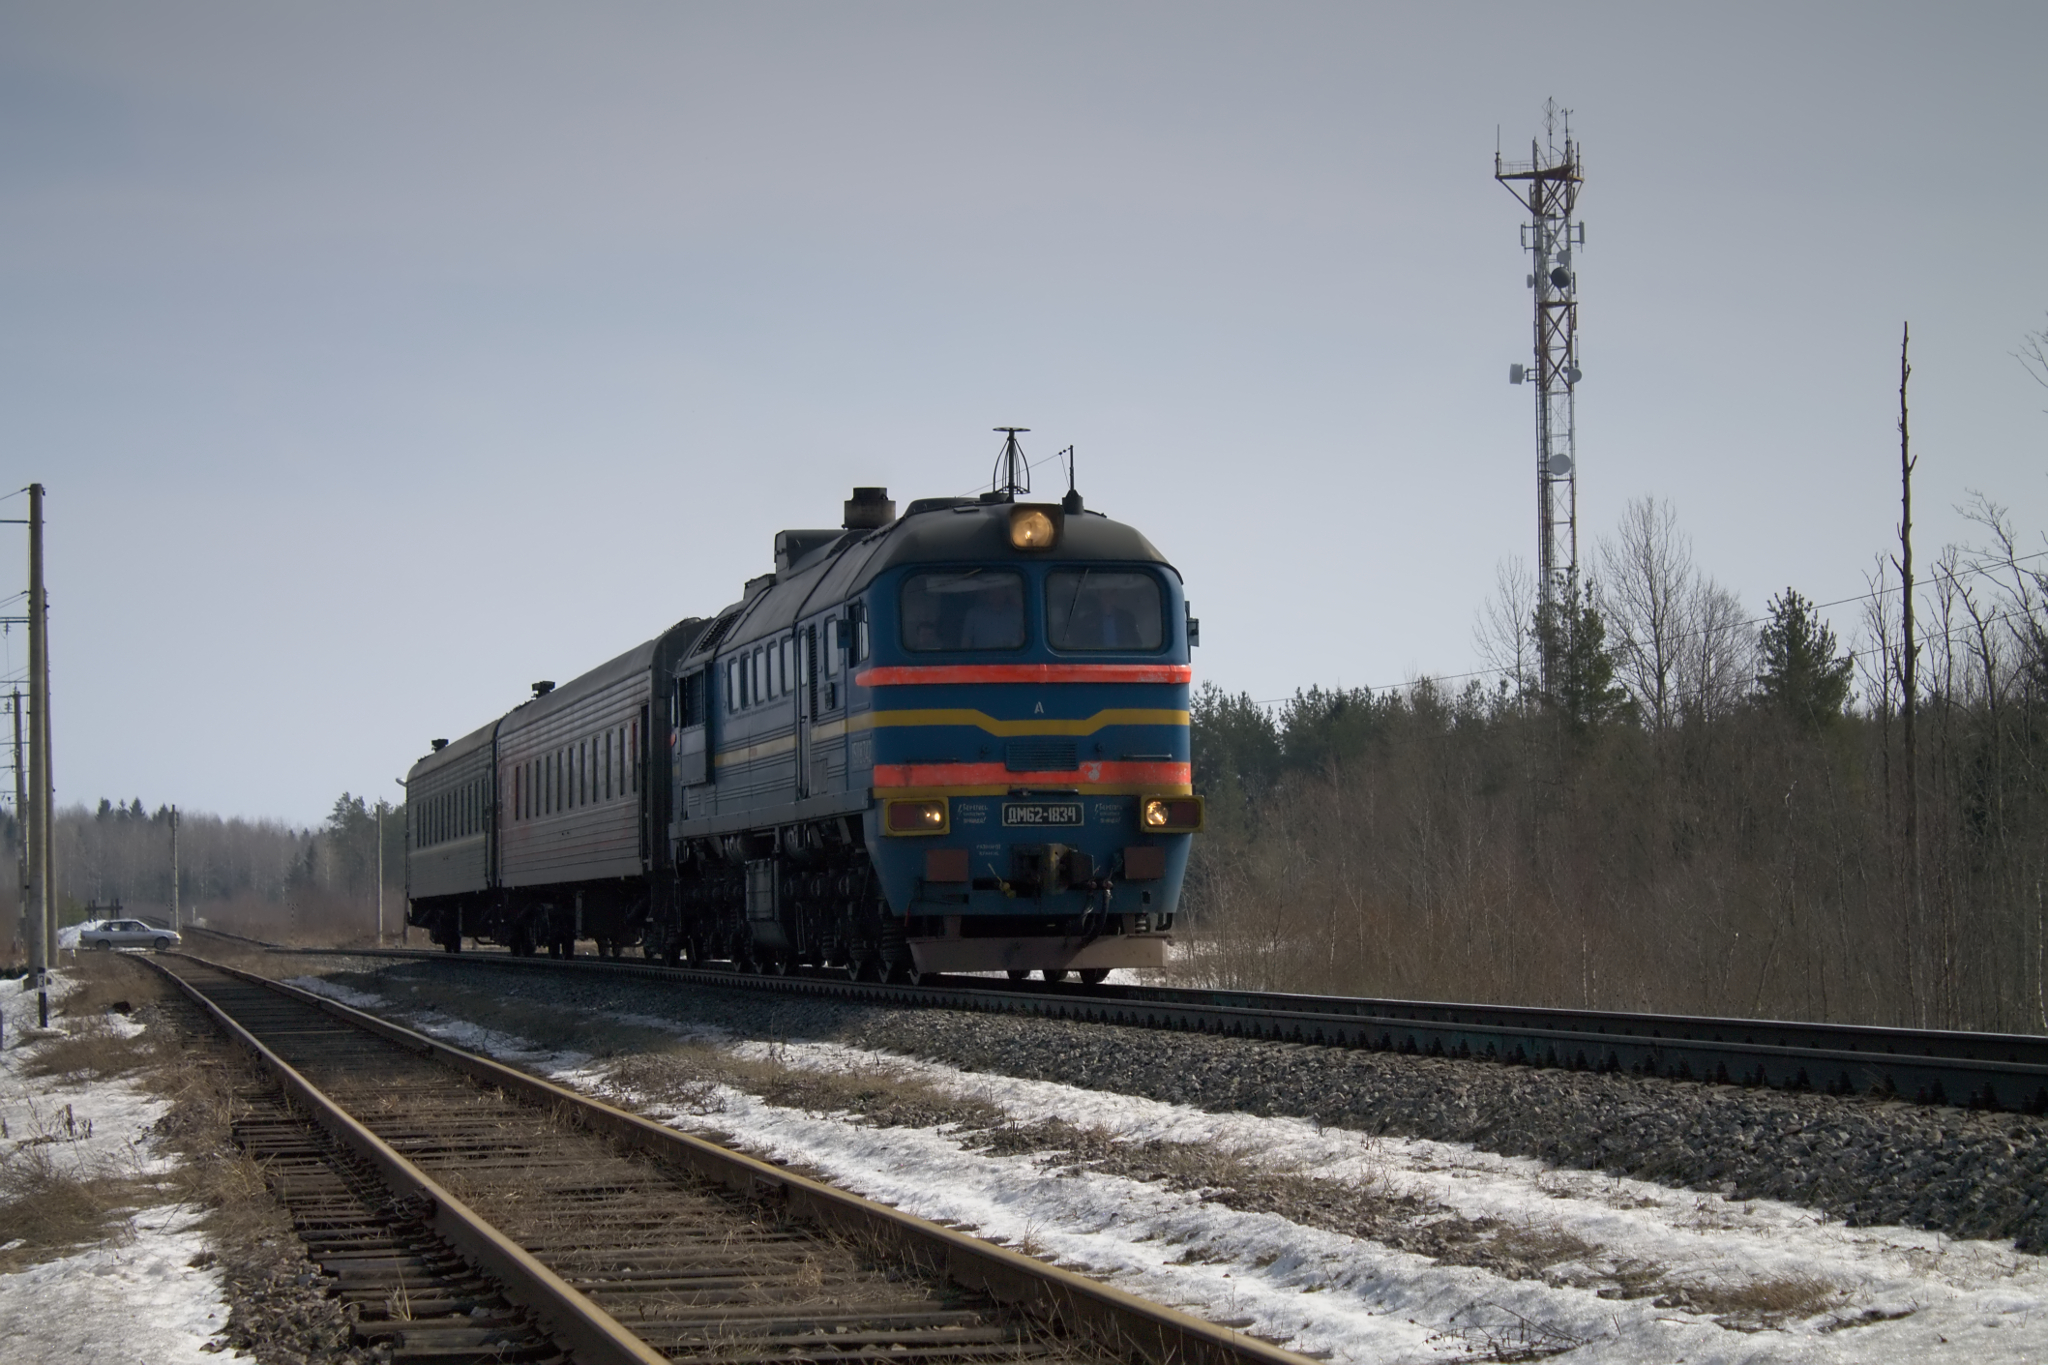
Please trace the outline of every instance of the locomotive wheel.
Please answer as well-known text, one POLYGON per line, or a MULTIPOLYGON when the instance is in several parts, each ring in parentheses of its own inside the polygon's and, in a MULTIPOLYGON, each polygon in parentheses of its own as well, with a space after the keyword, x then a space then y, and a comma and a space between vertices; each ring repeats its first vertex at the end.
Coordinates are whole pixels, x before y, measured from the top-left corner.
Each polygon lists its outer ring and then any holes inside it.
POLYGON ((1065 979, 1068 974, 1067 969, 1043 969, 1040 974, 1046 983, 1056 983, 1065 979))
POLYGON ((1111 969, 1107 968, 1088 968, 1079 970, 1078 975, 1081 982, 1086 985, 1097 985, 1105 981, 1111 969))
POLYGON ((1029 969, 1010 969, 1005 973, 1010 981, 1023 981, 1028 979, 1031 974, 1029 969))

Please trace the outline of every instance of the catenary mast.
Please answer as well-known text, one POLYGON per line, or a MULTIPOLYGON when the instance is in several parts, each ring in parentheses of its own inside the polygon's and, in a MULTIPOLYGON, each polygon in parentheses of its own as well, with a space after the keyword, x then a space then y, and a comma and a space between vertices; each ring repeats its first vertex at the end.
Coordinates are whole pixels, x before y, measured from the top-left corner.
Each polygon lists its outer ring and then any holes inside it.
MULTIPOLYGON (((1533 140, 1528 161, 1505 161, 1497 149, 1495 175, 1531 215, 1520 232, 1533 264, 1526 282, 1532 293, 1533 325, 1532 363, 1510 366, 1511 383, 1532 383, 1535 387, 1538 572, 1538 610, 1550 609, 1567 597, 1577 583, 1576 510, 1575 386, 1579 382, 1575 248, 1584 247, 1584 226, 1573 218, 1584 171, 1579 148, 1569 133, 1569 112, 1547 101, 1543 142, 1533 140)), ((1552 688, 1554 662, 1546 646, 1540 665, 1544 690, 1552 688)))

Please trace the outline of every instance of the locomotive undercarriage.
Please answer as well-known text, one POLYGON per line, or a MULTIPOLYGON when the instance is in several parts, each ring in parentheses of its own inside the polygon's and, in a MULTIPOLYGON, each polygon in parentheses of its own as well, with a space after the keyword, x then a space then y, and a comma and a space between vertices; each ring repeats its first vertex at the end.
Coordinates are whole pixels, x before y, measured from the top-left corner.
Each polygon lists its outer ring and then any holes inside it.
MULTIPOLYGON (((1107 884, 1082 915, 1033 913, 1031 887, 1018 883, 1017 915, 891 914, 857 817, 838 818, 690 840, 679 845, 668 896, 650 894, 649 880, 634 878, 539 888, 518 888, 413 903, 412 920, 448 951, 459 951, 463 937, 501 944, 517 955, 573 956, 578 940, 595 940, 599 956, 618 957, 631 946, 672 965, 720 963, 743 972, 779 975, 800 967, 838 970, 855 979, 909 981, 949 971, 1007 970, 1013 978, 1037 972, 1053 980, 1075 971, 1085 981, 1101 980, 1113 968, 1163 966, 1172 917, 1143 909, 1113 914, 1107 884)), ((948 895, 923 903, 940 910, 948 895)))
POLYGON ((842 817, 789 826, 686 841, 678 850, 676 922, 660 949, 669 963, 730 961, 738 970, 780 975, 798 966, 839 969, 858 979, 906 979, 914 967, 900 920, 887 914, 880 884, 868 858, 858 820, 842 817))

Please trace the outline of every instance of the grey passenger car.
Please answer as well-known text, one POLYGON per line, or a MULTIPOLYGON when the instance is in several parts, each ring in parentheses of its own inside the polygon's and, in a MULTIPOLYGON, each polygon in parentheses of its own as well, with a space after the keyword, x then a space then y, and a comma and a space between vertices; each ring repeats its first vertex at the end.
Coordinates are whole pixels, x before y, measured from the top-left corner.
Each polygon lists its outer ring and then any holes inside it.
POLYGON ((176 930, 154 926, 139 920, 123 919, 103 922, 96 927, 82 932, 80 938, 82 946, 97 949, 128 948, 150 948, 161 951, 181 945, 181 938, 176 930))

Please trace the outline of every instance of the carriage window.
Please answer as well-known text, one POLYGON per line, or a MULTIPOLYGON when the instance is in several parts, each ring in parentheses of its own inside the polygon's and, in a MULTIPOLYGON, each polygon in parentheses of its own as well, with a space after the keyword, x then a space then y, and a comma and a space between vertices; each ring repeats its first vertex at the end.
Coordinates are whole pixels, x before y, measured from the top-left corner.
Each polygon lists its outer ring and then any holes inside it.
POLYGON ((793 641, 792 637, 785 637, 779 643, 778 650, 781 691, 785 694, 795 690, 795 672, 792 661, 793 641))
POLYGON ((763 649, 757 646, 751 654, 752 695, 756 703, 766 699, 766 669, 763 649))
POLYGON ((829 678, 837 675, 840 659, 839 654, 841 635, 841 623, 836 618, 824 622, 824 638, 825 644, 823 662, 825 676, 829 678))
POLYGON ((1026 641, 1022 576, 1011 571, 972 570, 966 571, 930 571, 914 574, 905 581, 901 594, 902 644, 915 652, 1021 648, 1026 641))
POLYGON ((1157 651, 1164 643, 1164 616, 1159 581, 1146 572, 1091 569, 1057 569, 1048 574, 1046 588, 1047 642, 1056 650, 1095 651, 1157 651))

